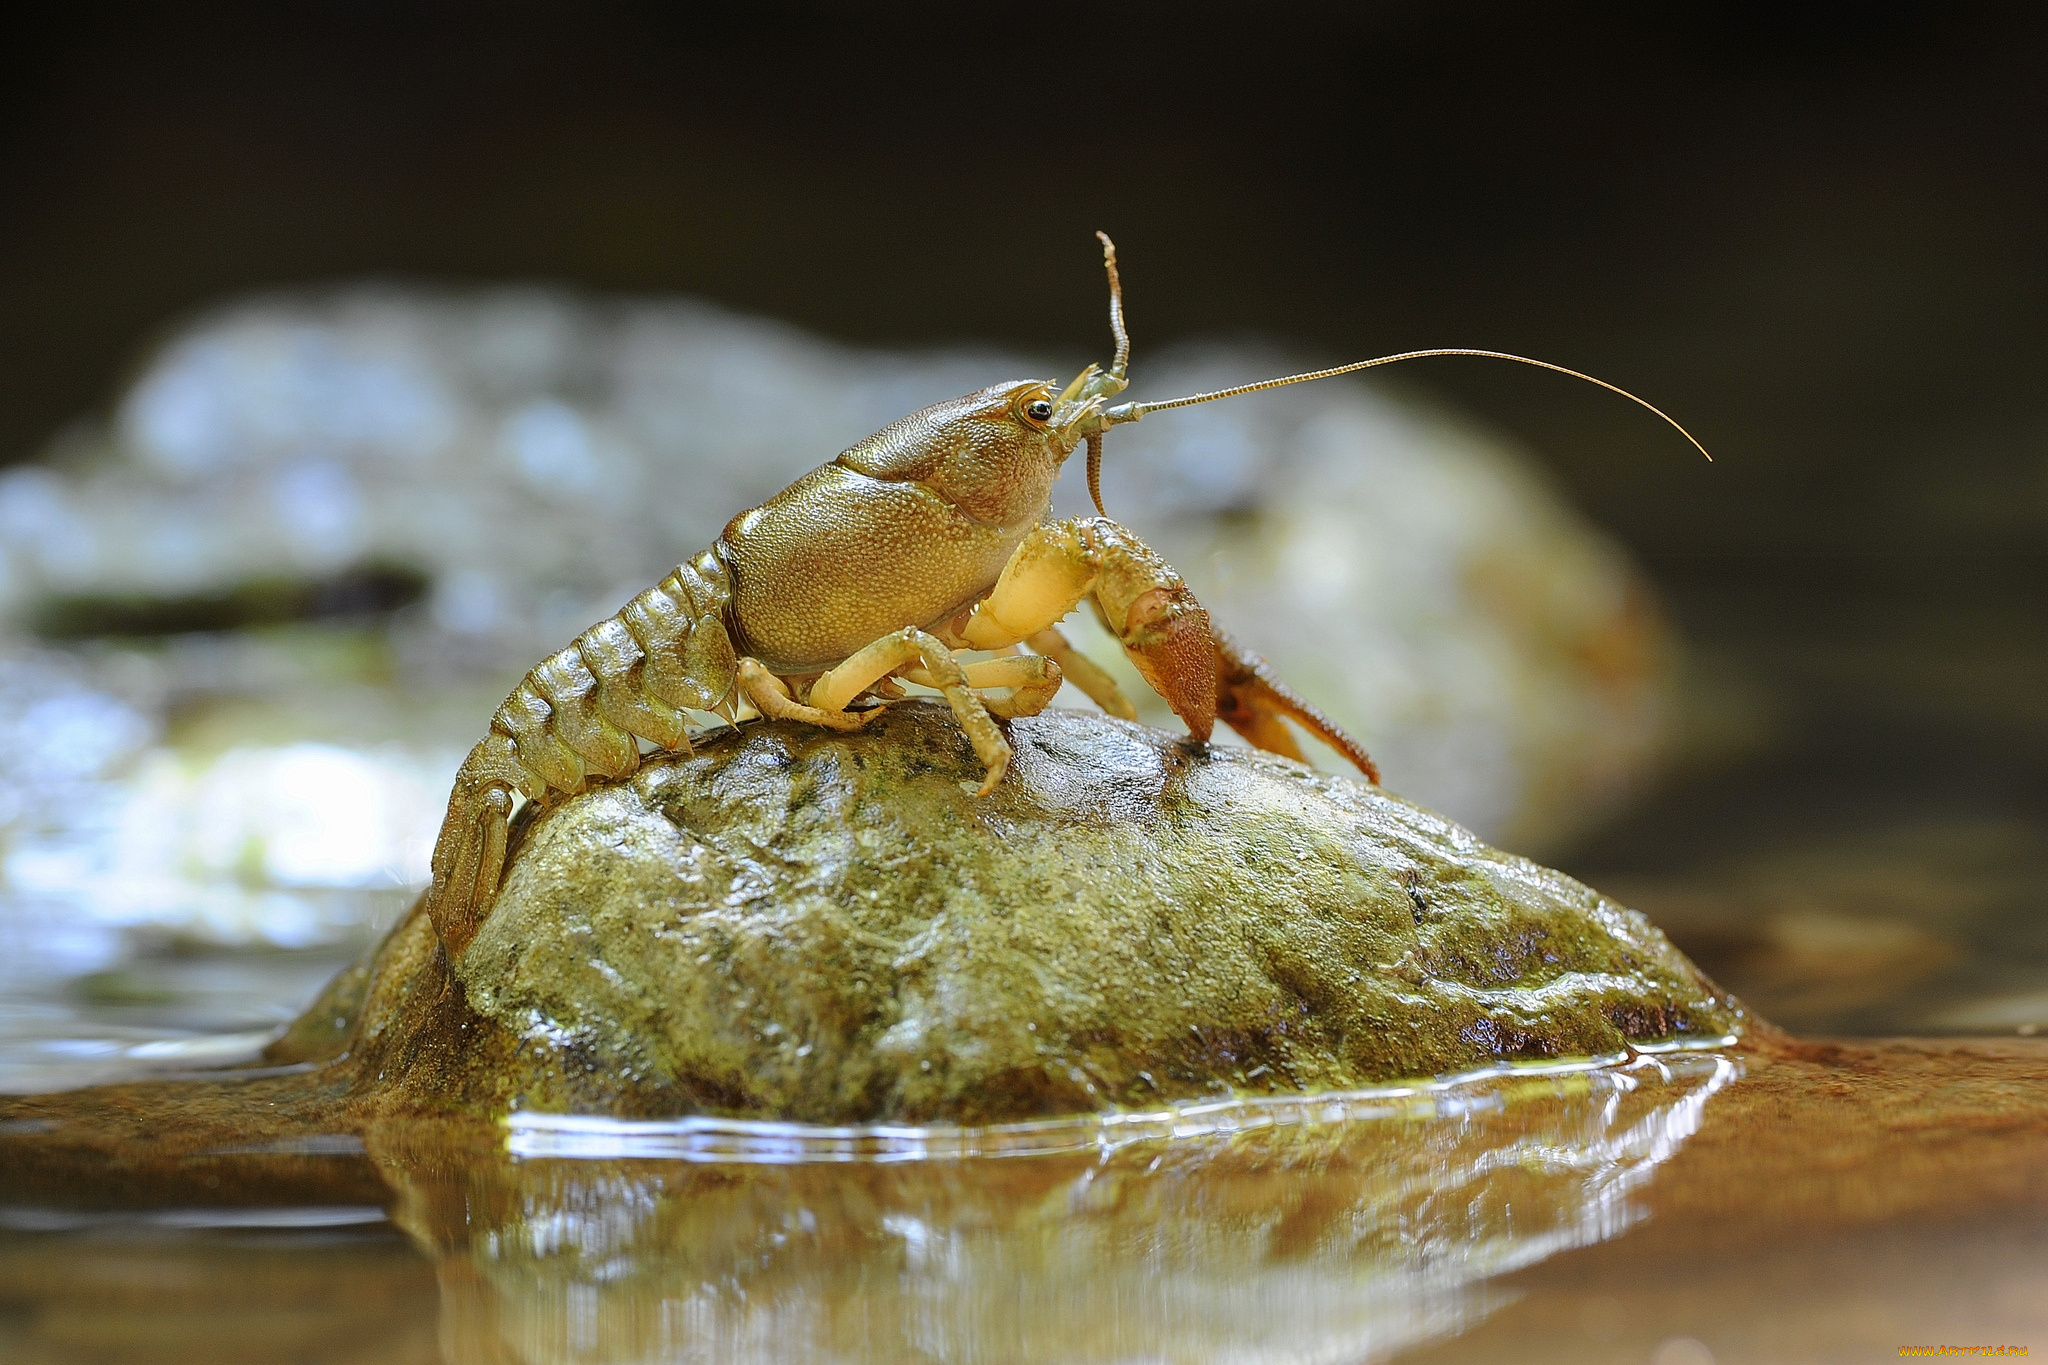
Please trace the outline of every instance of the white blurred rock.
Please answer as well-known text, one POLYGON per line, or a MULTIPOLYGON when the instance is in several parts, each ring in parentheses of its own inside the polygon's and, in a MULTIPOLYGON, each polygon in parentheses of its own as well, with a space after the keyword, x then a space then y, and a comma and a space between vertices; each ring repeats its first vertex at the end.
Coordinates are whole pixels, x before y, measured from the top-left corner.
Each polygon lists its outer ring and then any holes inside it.
MULTIPOLYGON (((66 926, 55 938, 66 971, 95 970, 118 956, 120 932, 141 929, 200 943, 299 948, 354 938, 366 917, 390 919, 426 877, 433 835, 460 752, 455 749, 297 742, 180 749, 164 737, 160 704, 131 685, 125 697, 73 660, 53 651, 18 650, 0 657, 0 930, 30 922, 66 926)), ((0 964, 0 981, 23 973, 36 945, 23 943, 0 964)))

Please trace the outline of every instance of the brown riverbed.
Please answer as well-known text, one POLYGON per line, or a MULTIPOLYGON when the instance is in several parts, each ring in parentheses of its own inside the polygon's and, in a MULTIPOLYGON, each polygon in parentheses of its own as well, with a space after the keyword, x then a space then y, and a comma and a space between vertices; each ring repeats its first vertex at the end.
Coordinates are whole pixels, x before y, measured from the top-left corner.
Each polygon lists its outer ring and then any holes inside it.
MULTIPOLYGON (((673 1125, 557 1131, 414 1121, 351 1128, 323 1101, 319 1070, 234 1081, 174 1080, 8 1101, 0 1117, 0 1355, 21 1361, 1208 1360, 1867 1360, 1909 1344, 2033 1344, 2048 1327, 2048 1041, 1799 1042, 1763 1031, 1739 1051, 1664 1054, 1594 1071, 1513 1074, 1353 1100, 1340 1122, 1306 1108, 1183 1116, 1183 1136, 1076 1126, 1065 1149, 999 1157, 920 1154, 917 1134, 806 1145, 765 1132, 711 1133, 673 1125)), ((1063 1145, 1044 1129, 1011 1147, 1063 1145)))

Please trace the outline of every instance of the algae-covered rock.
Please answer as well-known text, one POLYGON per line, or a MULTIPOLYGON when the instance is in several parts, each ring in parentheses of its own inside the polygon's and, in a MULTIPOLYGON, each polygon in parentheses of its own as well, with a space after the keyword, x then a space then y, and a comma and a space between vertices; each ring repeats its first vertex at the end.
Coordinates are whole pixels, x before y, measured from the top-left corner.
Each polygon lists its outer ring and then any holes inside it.
POLYGON ((1080 714, 1052 712, 1010 725, 1017 758, 994 795, 974 797, 980 766, 944 708, 906 702, 858 734, 760 724, 548 810, 525 832, 492 915, 456 969, 471 1011, 517 1038, 507 1100, 645 1114, 701 1111, 826 1122, 890 1119, 980 1121, 1237 1095, 1332 1089, 1455 1072, 1495 1062, 1620 1053, 1627 1044, 1724 1037, 1743 1014, 1640 916, 1562 875, 1487 847, 1456 825, 1389 794, 1273 757, 1080 714))

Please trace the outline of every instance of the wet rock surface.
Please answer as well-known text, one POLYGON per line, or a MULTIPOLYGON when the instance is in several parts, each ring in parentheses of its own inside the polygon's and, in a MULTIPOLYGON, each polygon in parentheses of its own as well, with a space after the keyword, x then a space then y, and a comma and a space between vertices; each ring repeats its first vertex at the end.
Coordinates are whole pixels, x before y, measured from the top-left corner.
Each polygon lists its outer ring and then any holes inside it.
POLYGON ((362 1029, 351 1053, 382 1059, 371 1091, 398 1105, 446 1103, 450 1079, 471 1104, 629 1114, 705 1113, 813 1121, 993 1121, 1216 1097, 1341 1089, 1509 1062, 1618 1054, 1631 1045, 1720 1038, 1740 1029, 1744 1015, 1639 915, 1389 794, 1243 749, 1198 746, 1142 726, 1058 711, 1011 725, 1018 756, 996 794, 976 800, 977 761, 942 706, 910 701, 853 736, 769 723, 711 740, 692 760, 650 761, 634 779, 563 802, 526 828, 494 911, 448 983, 423 920, 402 926, 367 977, 368 1002, 322 1001, 273 1057, 310 1059, 362 1029), (436 1082, 422 1084, 404 1058, 431 1055, 436 1082))
MULTIPOLYGON (((729 518, 903 413, 1008 376, 1070 374, 1090 356, 859 349, 682 298, 590 296, 550 289, 352 286, 228 301, 163 340, 101 415, 84 415, 34 459, 0 473, 0 1094, 33 1093, 249 1056, 330 975, 384 934, 421 890, 450 779, 483 722, 524 670, 713 540, 729 518)), ((1674 724, 1674 641, 1637 567, 1544 480, 1541 461, 1487 430, 1390 391, 1344 379, 1194 409, 1119 430, 1103 475, 1109 508, 1177 564, 1218 619, 1369 745, 1403 790, 1491 839, 1544 856, 1561 851, 1647 784, 1675 738, 1708 732, 1674 724)), ((1326 362, 1237 342, 1139 352, 1143 396, 1189 393, 1326 362)), ((1077 646, 1117 674, 1150 723, 1174 725, 1111 639, 1085 613, 1070 623, 1077 646)), ((1054 494, 1059 516, 1093 510, 1077 467, 1054 494)))

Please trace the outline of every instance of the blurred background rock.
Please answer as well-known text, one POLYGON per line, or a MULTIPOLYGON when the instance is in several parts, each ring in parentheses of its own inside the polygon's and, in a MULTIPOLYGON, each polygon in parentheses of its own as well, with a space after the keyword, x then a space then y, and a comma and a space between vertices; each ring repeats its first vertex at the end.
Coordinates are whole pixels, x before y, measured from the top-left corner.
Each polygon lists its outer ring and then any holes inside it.
POLYGON ((1374 390, 1329 384, 1156 418, 1111 445, 1106 500, 1185 568, 1219 613, 1376 745, 1391 785, 1638 903, 1763 1012, 1802 1029, 2016 1030, 2048 1025, 2043 556, 2048 523, 2048 114, 2038 77, 2048 23, 2028 7, 1972 6, 1844 24, 1772 9, 1509 5, 1037 8, 1030 23, 912 3, 881 10, 685 16, 646 6, 51 13, 0 56, 0 460, 8 644, 0 678, 7 1084, 190 1061, 259 1036, 411 893, 454 761, 515 674, 794 474, 919 403, 1014 373, 1066 374, 1105 350, 1094 227, 1122 245, 1143 395, 1425 345, 1484 345, 1557 359, 1640 391, 1684 419, 1720 458, 1708 467, 1639 409, 1555 376, 1474 361, 1421 361, 1374 390))

